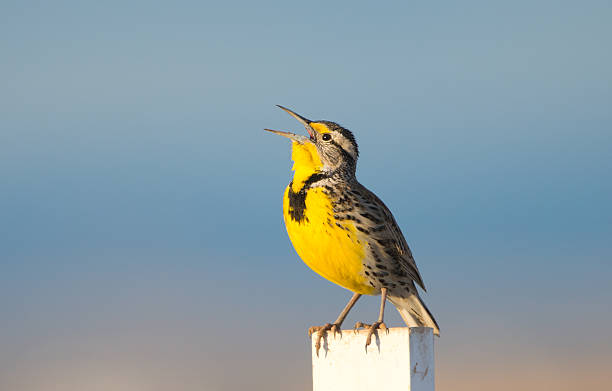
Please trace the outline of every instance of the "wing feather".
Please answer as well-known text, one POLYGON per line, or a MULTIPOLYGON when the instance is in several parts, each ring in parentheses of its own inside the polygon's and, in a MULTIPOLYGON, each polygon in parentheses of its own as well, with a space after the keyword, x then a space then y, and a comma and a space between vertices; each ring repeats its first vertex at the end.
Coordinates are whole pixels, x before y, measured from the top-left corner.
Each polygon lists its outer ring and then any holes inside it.
POLYGON ((421 276, 411 251, 395 219, 390 211, 384 203, 377 196, 362 185, 357 183, 357 187, 353 189, 350 193, 356 197, 359 208, 359 214, 365 221, 361 222, 367 230, 371 245, 376 248, 380 260, 386 264, 393 266, 406 274, 422 288, 426 290, 421 276))

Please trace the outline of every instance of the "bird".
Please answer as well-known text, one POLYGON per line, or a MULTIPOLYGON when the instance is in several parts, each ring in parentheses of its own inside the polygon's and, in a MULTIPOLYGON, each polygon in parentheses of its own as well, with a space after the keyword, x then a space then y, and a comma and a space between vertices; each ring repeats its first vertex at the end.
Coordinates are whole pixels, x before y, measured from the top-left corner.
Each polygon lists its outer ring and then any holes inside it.
POLYGON ((389 330, 384 322, 385 303, 388 299, 397 309, 408 327, 431 327, 435 335, 439 336, 438 324, 420 296, 416 286, 426 289, 410 249, 393 215, 382 201, 356 179, 356 166, 359 154, 359 150, 355 137, 351 131, 335 122, 323 120, 312 121, 283 106, 276 105, 302 123, 309 136, 299 135, 291 132, 269 129, 265 130, 292 140, 293 179, 285 189, 283 200, 283 214, 287 232, 295 250, 304 263, 324 278, 352 292, 352 297, 334 322, 310 327, 307 333, 311 336, 316 333, 316 350, 317 356, 321 345, 321 340, 328 331, 338 332, 347 315, 362 295, 381 295, 380 309, 377 320, 372 323, 356 322, 354 329, 364 328, 368 330, 365 345, 366 351, 376 330, 389 330))

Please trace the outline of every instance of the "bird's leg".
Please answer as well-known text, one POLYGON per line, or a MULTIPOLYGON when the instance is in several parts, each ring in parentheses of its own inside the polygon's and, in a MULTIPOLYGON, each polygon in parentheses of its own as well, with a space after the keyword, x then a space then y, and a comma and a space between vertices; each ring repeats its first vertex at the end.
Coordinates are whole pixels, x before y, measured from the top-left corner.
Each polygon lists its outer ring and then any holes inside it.
POLYGON ((347 315, 361 295, 361 294, 355 292, 349 301, 336 320, 332 324, 328 323, 323 326, 313 326, 309 328, 308 332, 310 337, 314 332, 325 330, 331 330, 335 332, 333 333, 340 331, 340 327, 347 315))
POLYGON ((366 324, 361 322, 357 322, 354 327, 355 332, 359 328, 363 327, 368 329, 368 333, 366 341, 366 347, 371 344, 371 338, 375 331, 378 329, 386 330, 388 333, 388 329, 383 321, 387 292, 387 288, 381 288, 381 303, 379 315, 378 320, 372 324, 366 324))
POLYGON ((321 344, 321 340, 326 332, 330 330, 335 333, 340 331, 340 327, 343 322, 350 311, 361 295, 361 294, 355 292, 336 320, 332 324, 328 323, 323 326, 313 326, 309 328, 308 333, 311 337, 313 333, 317 332, 317 339, 315 345, 317 357, 321 344))

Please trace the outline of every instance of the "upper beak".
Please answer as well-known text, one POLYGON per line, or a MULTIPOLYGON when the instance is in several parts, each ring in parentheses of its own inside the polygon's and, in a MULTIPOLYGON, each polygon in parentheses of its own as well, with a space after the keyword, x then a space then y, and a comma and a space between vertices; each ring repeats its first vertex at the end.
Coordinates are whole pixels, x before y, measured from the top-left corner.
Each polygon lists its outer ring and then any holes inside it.
POLYGON ((307 131, 309 135, 311 140, 315 140, 315 132, 313 128, 312 128, 310 124, 312 121, 296 113, 289 109, 279 105, 276 105, 280 108, 288 113, 295 118, 301 123, 303 124, 307 131))

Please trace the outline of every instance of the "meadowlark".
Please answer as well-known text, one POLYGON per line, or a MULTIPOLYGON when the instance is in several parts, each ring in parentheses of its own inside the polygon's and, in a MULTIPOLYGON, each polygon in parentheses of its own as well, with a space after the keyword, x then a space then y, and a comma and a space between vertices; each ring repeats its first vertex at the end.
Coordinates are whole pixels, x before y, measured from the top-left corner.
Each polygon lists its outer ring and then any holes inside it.
POLYGON ((382 295, 378 320, 371 324, 357 322, 354 328, 367 328, 366 348, 371 342, 371 337, 377 329, 386 330, 383 320, 386 299, 395 305, 408 327, 425 326, 433 328, 435 334, 439 336, 439 328, 434 318, 419 296, 415 283, 425 290, 424 284, 411 252, 399 227, 390 211, 378 197, 358 182, 356 178, 356 167, 359 151, 354 135, 347 129, 334 122, 326 121, 312 121, 284 107, 278 106, 296 119, 306 128, 309 137, 283 131, 264 129, 270 132, 289 138, 292 142, 293 179, 284 192, 283 213, 288 234, 297 253, 308 266, 323 277, 353 292, 353 296, 334 322, 309 328, 309 335, 317 332, 316 349, 318 355, 321 339, 327 331, 337 332, 345 318, 361 295, 382 295))

